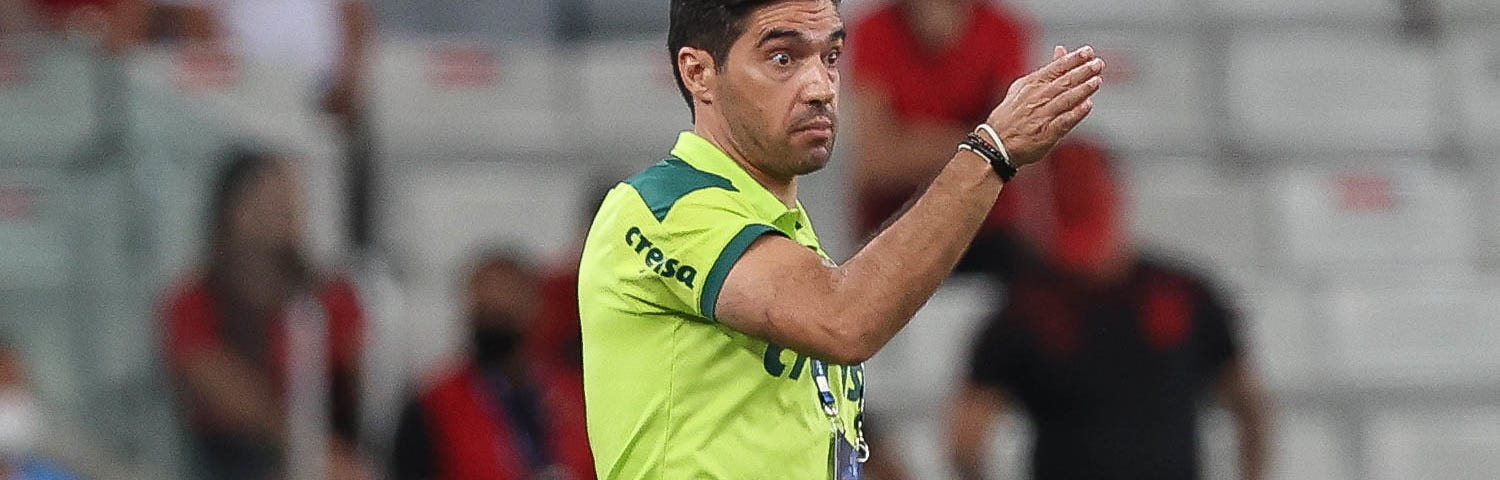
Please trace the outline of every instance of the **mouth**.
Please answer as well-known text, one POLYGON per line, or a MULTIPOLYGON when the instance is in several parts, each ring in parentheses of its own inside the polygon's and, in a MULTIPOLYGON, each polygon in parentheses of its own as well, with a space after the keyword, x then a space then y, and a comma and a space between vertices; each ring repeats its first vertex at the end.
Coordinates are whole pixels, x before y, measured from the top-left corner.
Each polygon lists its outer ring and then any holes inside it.
POLYGON ((792 129, 791 133, 794 135, 801 134, 806 134, 818 137, 831 137, 834 129, 834 124, 832 120, 824 117, 820 117, 811 121, 799 125, 792 129))

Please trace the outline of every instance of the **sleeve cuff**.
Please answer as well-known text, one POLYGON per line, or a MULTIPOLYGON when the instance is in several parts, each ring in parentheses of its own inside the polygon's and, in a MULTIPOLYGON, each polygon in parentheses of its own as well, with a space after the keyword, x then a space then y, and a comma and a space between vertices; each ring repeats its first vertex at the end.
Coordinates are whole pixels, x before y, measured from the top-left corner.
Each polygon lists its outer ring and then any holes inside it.
POLYGON ((752 224, 746 226, 728 242, 715 261, 704 284, 703 291, 700 297, 699 309, 703 316, 709 319, 716 320, 716 303, 724 281, 731 269, 753 242, 762 235, 769 233, 780 233, 775 228, 764 224, 752 224))

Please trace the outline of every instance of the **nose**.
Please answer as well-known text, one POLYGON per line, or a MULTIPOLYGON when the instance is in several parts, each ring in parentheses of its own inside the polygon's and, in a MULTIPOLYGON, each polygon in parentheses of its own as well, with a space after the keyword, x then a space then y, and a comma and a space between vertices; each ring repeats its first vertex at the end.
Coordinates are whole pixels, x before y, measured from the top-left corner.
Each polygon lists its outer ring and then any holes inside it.
POLYGON ((809 67, 804 75, 806 79, 802 93, 802 101, 810 105, 830 106, 835 100, 838 87, 838 73, 834 68, 820 64, 814 64, 809 67))

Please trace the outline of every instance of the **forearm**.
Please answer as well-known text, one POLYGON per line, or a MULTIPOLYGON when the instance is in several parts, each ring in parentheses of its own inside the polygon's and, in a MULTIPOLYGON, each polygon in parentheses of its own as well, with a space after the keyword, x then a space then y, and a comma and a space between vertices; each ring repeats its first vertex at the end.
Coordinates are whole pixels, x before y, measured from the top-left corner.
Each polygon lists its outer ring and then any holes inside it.
POLYGON ((197 354, 184 367, 186 385, 200 404, 199 409, 217 422, 245 435, 276 442, 284 438, 284 424, 280 411, 263 378, 241 360, 226 352, 214 350, 197 354))
POLYGON ((871 355, 891 339, 927 301, 955 266, 981 225, 1002 187, 999 177, 980 156, 962 151, 953 157, 909 210, 889 227, 875 237, 837 271, 835 296, 830 303, 843 311, 830 317, 844 323, 840 330, 852 332, 862 352, 871 355))
POLYGON ((365 69, 374 32, 374 16, 368 4, 362 0, 344 0, 340 5, 341 39, 338 75, 357 75, 365 69))
POLYGON ((862 190, 901 189, 919 186, 943 167, 943 162, 950 158, 946 153, 969 132, 966 127, 954 124, 904 122, 870 132, 857 145, 859 162, 855 172, 855 180, 862 190))
POLYGON ((1248 409, 1249 411, 1235 412, 1237 427, 1239 450, 1238 455, 1238 466, 1243 480, 1260 480, 1265 478, 1268 460, 1267 421, 1264 409, 1248 409))

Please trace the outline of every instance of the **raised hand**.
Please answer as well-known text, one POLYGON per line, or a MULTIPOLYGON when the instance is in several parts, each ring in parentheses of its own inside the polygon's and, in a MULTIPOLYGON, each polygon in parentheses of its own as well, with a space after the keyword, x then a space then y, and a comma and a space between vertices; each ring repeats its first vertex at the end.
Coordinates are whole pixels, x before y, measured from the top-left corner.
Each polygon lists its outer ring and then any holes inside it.
POLYGON ((1013 163, 1018 167, 1034 163, 1045 157, 1058 142, 1087 116, 1094 106, 1091 97, 1101 87, 1104 62, 1089 45, 1069 53, 1062 45, 1054 49, 1053 61, 1040 69, 1017 80, 1010 86, 1003 101, 989 116, 987 123, 996 129, 1013 163))

